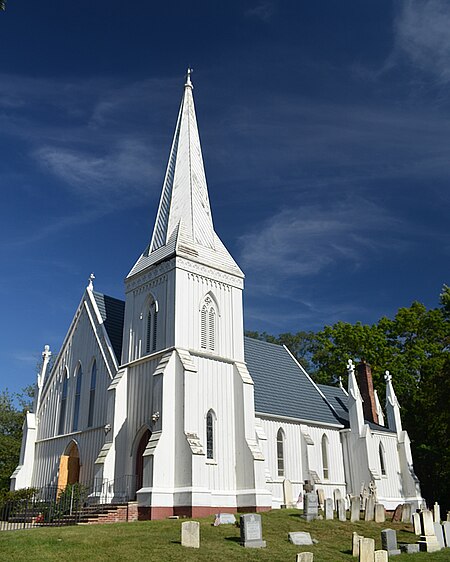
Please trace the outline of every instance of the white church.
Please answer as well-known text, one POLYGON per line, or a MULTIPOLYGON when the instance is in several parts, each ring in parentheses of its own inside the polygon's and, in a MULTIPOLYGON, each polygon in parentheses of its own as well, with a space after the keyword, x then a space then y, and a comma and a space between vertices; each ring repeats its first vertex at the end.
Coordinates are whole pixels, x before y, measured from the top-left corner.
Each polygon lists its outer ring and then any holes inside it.
POLYGON ((193 85, 188 71, 151 241, 125 278, 125 302, 94 291, 92 275, 52 368, 48 369, 51 351, 45 346, 42 368, 38 376, 33 412, 26 415, 20 462, 11 478, 11 489, 52 485, 62 488, 77 481, 89 487, 92 498, 109 502, 136 500, 140 518, 156 519, 174 515, 201 516, 224 511, 262 511, 287 505, 303 507, 304 487, 317 491, 320 499, 360 497, 370 489, 389 510, 406 501, 418 507, 422 502, 419 483, 414 473, 408 434, 402 427, 400 409, 389 373, 386 377, 386 420, 372 382, 369 366, 348 364, 348 389, 316 384, 286 348, 244 337, 242 297, 245 276, 214 230, 193 99, 193 85))

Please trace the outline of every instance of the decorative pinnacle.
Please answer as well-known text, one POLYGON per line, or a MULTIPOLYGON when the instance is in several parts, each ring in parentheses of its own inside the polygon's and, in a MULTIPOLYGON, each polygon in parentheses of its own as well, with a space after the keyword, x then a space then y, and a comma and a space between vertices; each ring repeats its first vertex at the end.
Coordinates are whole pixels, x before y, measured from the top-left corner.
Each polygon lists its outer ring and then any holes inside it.
POLYGON ((388 382, 392 381, 392 376, 389 371, 390 370, 386 370, 385 373, 384 378, 386 382, 388 382))
POLYGON ((95 278, 95 277, 94 273, 91 273, 88 280, 88 288, 89 290, 93 290, 94 286, 93 285, 93 281, 95 278))
POLYGON ((354 373, 355 367, 354 363, 353 363, 352 359, 349 359, 347 365, 347 369, 349 373, 354 373))
POLYGON ((339 376, 338 380, 339 382, 339 388, 343 389, 343 380, 342 376, 339 376))
POLYGON ((44 347, 44 351, 42 352, 42 356, 45 360, 46 357, 50 357, 52 354, 50 350, 50 346, 49 345, 45 345, 44 347))
POLYGON ((193 71, 193 69, 189 67, 188 66, 186 77, 186 81, 185 86, 193 88, 193 86, 191 80, 191 75, 193 71))

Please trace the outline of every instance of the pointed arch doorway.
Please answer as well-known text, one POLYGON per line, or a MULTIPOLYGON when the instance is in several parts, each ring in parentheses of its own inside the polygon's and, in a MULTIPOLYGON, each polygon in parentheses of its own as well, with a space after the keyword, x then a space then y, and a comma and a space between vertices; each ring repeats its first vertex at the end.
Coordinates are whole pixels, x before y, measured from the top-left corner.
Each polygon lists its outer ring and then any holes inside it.
POLYGON ((80 458, 78 446, 76 442, 72 441, 61 456, 59 465, 58 482, 58 489, 63 490, 70 484, 74 484, 79 482, 80 464, 80 458))
POLYGON ((144 461, 143 454, 146 448, 148 443, 151 436, 151 431, 147 428, 142 435, 137 446, 135 464, 135 480, 136 484, 135 489, 137 491, 142 488, 143 484, 143 479, 144 461))

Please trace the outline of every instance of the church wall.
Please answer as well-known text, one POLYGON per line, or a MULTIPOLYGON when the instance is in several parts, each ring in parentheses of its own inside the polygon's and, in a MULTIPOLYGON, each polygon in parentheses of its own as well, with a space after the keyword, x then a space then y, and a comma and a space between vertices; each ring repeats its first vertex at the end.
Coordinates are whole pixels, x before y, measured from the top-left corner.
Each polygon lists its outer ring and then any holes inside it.
POLYGON ((398 503, 402 503, 403 493, 399 457, 397 449, 397 434, 388 435, 373 432, 370 440, 369 451, 370 466, 373 466, 377 471, 380 479, 376 481, 378 500, 383 503, 392 502, 388 504, 394 509, 398 503), (385 468, 386 474, 382 475, 379 453, 379 447, 381 441, 385 456, 385 468))

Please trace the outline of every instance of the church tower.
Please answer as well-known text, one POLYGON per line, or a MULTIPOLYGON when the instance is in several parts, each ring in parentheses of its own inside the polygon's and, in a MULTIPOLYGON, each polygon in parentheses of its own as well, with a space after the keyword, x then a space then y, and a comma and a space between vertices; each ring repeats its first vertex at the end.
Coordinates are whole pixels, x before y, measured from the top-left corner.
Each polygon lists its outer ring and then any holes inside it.
POLYGON ((244 362, 242 295, 244 276, 214 230, 195 111, 190 69, 188 71, 152 236, 149 244, 126 278, 126 299, 123 340, 122 365, 110 388, 110 411, 114 420, 109 457, 104 463, 103 477, 136 474, 138 504, 152 518, 174 514, 199 515, 217 512, 221 509, 267 509, 271 504, 270 493, 265 489, 264 460, 256 438, 253 383, 244 362), (123 447, 129 453, 122 458, 118 452, 123 447))

